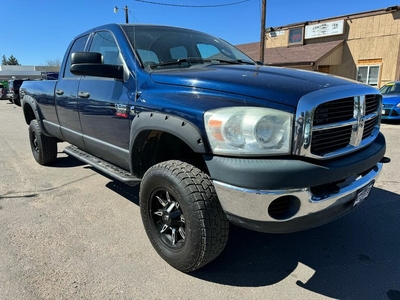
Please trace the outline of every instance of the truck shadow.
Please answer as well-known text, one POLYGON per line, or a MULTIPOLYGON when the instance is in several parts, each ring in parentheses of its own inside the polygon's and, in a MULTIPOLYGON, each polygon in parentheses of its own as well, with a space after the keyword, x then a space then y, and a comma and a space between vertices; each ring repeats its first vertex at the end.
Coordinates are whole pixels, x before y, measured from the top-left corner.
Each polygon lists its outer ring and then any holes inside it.
POLYGON ((139 184, 136 186, 132 187, 125 184, 119 181, 115 180, 108 176, 104 174, 102 175, 104 175, 111 179, 111 180, 107 185, 106 183, 106 187, 120 195, 138 206, 139 206, 139 189, 140 185, 139 184))
POLYGON ((232 226, 229 242, 224 252, 213 262, 190 275, 205 280, 222 284, 237 286, 261 286, 277 284, 284 279, 293 281, 293 283, 308 290, 337 299, 400 299, 400 241, 399 237, 400 203, 400 195, 380 189, 375 187, 368 200, 355 210, 346 216, 329 224, 313 229, 297 233, 276 235, 259 233, 232 226))
POLYGON ((48 167, 59 168, 71 168, 85 165, 87 164, 79 160, 74 157, 70 156, 66 154, 62 151, 59 151, 57 155, 58 155, 56 160, 52 164, 48 165, 48 167))
MULTIPOLYGON (((211 263, 187 275, 203 280, 226 285, 244 287, 256 287, 280 284, 284 279, 286 286, 288 280, 301 287, 315 293, 338 299, 381 299, 400 300, 400 241, 399 237, 400 203, 400 195, 374 187, 368 200, 355 210, 338 220, 320 227, 301 232, 288 234, 266 234, 251 231, 232 225, 228 243, 223 253, 211 263)), ((133 203, 139 206, 139 186, 131 187, 111 179, 107 187, 133 203)))

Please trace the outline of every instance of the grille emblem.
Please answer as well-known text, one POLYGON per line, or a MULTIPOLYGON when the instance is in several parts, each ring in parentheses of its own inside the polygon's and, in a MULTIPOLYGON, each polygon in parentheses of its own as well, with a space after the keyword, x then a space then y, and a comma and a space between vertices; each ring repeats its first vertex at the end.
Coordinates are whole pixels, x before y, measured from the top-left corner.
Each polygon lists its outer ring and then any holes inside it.
POLYGON ((354 114, 353 116, 356 121, 356 122, 352 127, 352 131, 350 141, 350 145, 355 146, 359 146, 363 138, 366 110, 366 101, 365 96, 357 96, 359 97, 354 97, 354 114))

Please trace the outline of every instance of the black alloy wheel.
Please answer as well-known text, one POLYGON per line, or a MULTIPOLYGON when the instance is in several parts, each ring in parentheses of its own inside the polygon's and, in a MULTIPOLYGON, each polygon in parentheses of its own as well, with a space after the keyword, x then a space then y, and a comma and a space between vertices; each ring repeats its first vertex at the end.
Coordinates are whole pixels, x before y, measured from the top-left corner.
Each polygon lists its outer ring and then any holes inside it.
POLYGON ((174 160, 160 163, 150 168, 145 174, 142 181, 139 195, 142 220, 148 236, 153 246, 160 256, 173 267, 184 272, 190 272, 200 268, 214 259, 223 251, 227 242, 229 233, 229 223, 222 209, 209 176, 194 166, 181 161, 174 160))
POLYGON ((151 210, 153 219, 153 223, 159 233, 160 237, 165 243, 171 247, 180 248, 185 242, 186 233, 185 232, 185 218, 178 201, 176 201, 174 197, 170 195, 168 191, 164 189, 160 189, 153 194, 151 198, 151 210))

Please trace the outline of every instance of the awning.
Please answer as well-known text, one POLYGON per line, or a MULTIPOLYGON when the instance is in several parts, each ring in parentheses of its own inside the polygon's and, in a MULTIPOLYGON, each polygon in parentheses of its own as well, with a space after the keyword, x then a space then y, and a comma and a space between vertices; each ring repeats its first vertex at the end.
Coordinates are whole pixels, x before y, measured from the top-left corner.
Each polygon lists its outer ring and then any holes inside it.
MULTIPOLYGON (((340 65, 342 62, 343 46, 344 40, 337 40, 328 42, 307 44, 302 46, 268 48, 264 52, 264 61, 265 65, 280 66, 309 66, 332 65, 340 65)), ((248 44, 237 45, 236 47, 255 60, 259 60, 259 43, 252 43, 248 44)))

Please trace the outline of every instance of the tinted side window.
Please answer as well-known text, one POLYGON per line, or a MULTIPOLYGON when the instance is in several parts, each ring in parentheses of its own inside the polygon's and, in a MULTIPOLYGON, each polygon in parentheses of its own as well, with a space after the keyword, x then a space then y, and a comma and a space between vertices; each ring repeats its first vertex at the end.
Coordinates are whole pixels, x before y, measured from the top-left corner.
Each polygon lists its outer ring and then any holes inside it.
POLYGON ((77 77, 70 72, 71 58, 71 53, 76 52, 80 52, 84 51, 84 50, 88 36, 84 36, 80 38, 79 38, 76 40, 71 48, 66 65, 65 64, 64 76, 62 77, 66 78, 70 78, 77 77))
POLYGON ((389 88, 390 90, 390 85, 386 85, 382 87, 381 86, 380 91, 383 95, 384 94, 388 93, 389 88))
POLYGON ((95 34, 93 41, 90 47, 90 52, 97 52, 103 54, 103 64, 109 64, 120 65, 122 62, 120 54, 119 48, 114 37, 112 33, 107 31, 100 31, 95 34))

